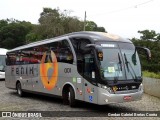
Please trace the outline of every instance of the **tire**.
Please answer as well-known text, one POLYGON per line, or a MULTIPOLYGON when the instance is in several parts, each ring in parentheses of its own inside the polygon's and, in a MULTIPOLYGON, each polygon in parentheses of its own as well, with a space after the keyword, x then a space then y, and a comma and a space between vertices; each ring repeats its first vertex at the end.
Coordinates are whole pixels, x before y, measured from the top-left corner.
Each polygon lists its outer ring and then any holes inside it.
POLYGON ((63 96, 63 104, 65 105, 69 105, 69 101, 68 98, 69 94, 68 96, 69 90, 70 89, 64 89, 63 96))
POLYGON ((17 90, 17 92, 18 96, 23 97, 24 96, 24 92, 22 91, 21 84, 19 81, 16 86, 17 90))
POLYGON ((74 91, 72 87, 70 87, 69 90, 68 95, 68 99, 70 107, 75 107, 76 105, 75 95, 74 91))

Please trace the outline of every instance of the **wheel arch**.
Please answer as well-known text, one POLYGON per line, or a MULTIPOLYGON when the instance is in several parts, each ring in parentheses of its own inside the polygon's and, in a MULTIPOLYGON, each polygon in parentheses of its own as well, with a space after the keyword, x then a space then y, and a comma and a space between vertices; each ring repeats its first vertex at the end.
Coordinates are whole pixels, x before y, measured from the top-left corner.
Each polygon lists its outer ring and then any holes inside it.
POLYGON ((15 85, 16 87, 17 90, 17 84, 20 83, 21 84, 20 80, 17 80, 15 85))

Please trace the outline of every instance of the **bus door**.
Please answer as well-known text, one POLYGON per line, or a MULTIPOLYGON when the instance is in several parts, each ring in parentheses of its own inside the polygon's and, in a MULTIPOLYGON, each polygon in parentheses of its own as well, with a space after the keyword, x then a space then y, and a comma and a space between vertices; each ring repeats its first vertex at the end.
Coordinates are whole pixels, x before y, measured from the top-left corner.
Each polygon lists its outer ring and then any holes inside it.
POLYGON ((84 83, 84 87, 85 95, 84 97, 86 102, 95 103, 97 103, 97 87, 95 86, 96 84, 96 67, 95 63, 94 56, 93 54, 87 54, 85 55, 84 56, 84 78, 88 80, 85 80, 84 83))

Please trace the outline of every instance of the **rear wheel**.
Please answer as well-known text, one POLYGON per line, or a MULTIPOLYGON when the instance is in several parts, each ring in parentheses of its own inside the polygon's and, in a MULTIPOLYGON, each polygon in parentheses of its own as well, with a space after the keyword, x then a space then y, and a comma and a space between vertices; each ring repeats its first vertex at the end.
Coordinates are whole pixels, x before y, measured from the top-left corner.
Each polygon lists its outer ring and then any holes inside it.
POLYGON ((24 92, 22 91, 21 84, 19 81, 16 86, 18 95, 21 97, 24 96, 24 92))

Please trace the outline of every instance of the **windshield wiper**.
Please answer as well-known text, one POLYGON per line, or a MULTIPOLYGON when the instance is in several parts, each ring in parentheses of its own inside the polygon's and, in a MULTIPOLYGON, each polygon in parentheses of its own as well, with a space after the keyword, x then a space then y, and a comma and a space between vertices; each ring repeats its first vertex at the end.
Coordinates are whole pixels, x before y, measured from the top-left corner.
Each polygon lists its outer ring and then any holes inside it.
MULTIPOLYGON (((122 71, 122 63, 119 53, 118 54, 118 61, 119 59, 118 66, 118 70, 122 71), (119 66, 120 66, 120 67, 119 68, 119 66)), ((119 77, 119 73, 118 75, 119 71, 116 72, 115 70, 116 76, 114 78, 114 83, 117 83, 119 77)))
MULTIPOLYGON (((118 61, 119 66, 118 64, 118 70, 119 68, 121 72, 122 70, 122 61, 121 61, 119 53, 118 52, 118 57, 119 63, 118 61), (119 67, 120 64, 120 69, 119 67)), ((115 70, 116 76, 114 78, 114 83, 117 83, 119 76, 118 72, 120 71, 118 71, 116 72, 115 70)))
POLYGON ((131 64, 127 59, 126 54, 124 53, 124 59, 125 59, 125 63, 128 71, 131 75, 134 80, 134 81, 137 81, 137 79, 138 78, 131 64), (130 67, 133 72, 133 74, 132 74, 132 72, 131 73, 128 65, 130 65, 130 67), (134 74, 134 75, 133 74, 134 74), (135 76, 135 77, 134 77, 135 76))
POLYGON ((119 53, 118 52, 118 56, 120 67, 121 72, 122 70, 122 61, 121 61, 119 53))
POLYGON ((126 57, 126 54, 124 52, 124 56, 125 62, 128 72, 131 72, 129 70, 128 61, 126 57))

